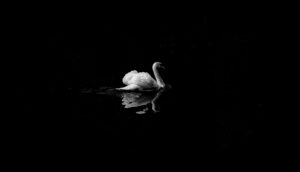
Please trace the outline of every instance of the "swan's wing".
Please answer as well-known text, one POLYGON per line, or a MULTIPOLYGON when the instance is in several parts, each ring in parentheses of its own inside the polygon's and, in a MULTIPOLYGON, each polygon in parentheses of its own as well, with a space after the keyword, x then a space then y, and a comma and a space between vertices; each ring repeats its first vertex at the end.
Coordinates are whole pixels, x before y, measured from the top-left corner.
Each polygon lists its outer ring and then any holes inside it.
POLYGON ((157 84, 155 80, 151 77, 149 73, 145 72, 140 72, 138 73, 137 73, 130 79, 128 83, 130 84, 134 84, 140 86, 142 88, 150 88, 157 87, 157 84))
POLYGON ((124 87, 118 88, 116 89, 118 90, 128 90, 128 91, 132 90, 136 90, 140 88, 138 85, 132 84, 130 84, 124 87))
POLYGON ((126 74, 125 75, 122 80, 123 83, 127 85, 129 85, 130 80, 137 74, 139 73, 135 70, 134 70, 130 72, 129 72, 126 74))

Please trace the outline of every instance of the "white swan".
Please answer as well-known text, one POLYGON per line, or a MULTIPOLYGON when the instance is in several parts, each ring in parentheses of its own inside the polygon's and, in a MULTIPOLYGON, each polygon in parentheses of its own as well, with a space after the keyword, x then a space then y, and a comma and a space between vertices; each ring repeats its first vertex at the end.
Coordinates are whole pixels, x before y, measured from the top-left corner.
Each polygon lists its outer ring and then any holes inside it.
POLYGON ((153 72, 156 80, 155 80, 151 77, 149 73, 145 72, 138 72, 135 70, 132 71, 128 73, 124 76, 122 80, 124 84, 128 85, 127 86, 119 88, 116 89, 119 90, 126 90, 131 91, 136 90, 141 91, 158 90, 165 87, 165 84, 160 75, 158 71, 158 68, 164 68, 161 64, 163 63, 159 62, 155 62, 152 66, 153 72))

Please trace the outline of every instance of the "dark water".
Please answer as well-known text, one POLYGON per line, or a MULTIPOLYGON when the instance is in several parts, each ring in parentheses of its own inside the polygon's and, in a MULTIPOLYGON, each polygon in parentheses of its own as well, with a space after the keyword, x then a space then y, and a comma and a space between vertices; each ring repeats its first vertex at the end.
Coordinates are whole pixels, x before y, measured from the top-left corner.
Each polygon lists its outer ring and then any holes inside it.
POLYGON ((201 17, 198 24, 137 24, 133 25, 115 24, 92 24, 87 21, 82 27, 76 27, 76 22, 69 25, 54 25, 42 34, 48 38, 48 49, 38 61, 39 65, 23 74, 21 80, 23 85, 18 88, 17 92, 24 116, 34 128, 30 135, 35 139, 40 137, 39 141, 34 143, 42 151, 68 155, 89 155, 129 153, 148 155, 199 155, 254 154, 267 147, 264 128, 263 99, 261 92, 263 80, 260 74, 261 67, 258 62, 260 57, 255 25, 251 19, 242 22, 237 18, 219 18, 201 17), (151 67, 154 61, 161 61, 166 69, 161 71, 162 78, 173 87, 162 94, 157 101, 159 112, 154 113, 151 104, 142 107, 126 108, 122 105, 122 96, 113 94, 97 94, 97 90, 104 87, 113 88, 123 86, 122 78, 128 71, 135 70, 148 72, 153 76, 151 67))

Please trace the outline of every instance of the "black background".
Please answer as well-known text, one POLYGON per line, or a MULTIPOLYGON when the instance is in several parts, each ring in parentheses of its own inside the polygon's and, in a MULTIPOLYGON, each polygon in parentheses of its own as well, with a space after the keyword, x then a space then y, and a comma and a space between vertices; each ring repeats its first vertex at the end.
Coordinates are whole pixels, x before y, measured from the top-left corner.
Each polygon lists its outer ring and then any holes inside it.
POLYGON ((149 155, 179 155, 183 154, 204 155, 213 154, 218 156, 231 154, 254 156, 267 154, 268 149, 266 121, 263 111, 264 106, 262 66, 261 61, 260 25, 253 16, 225 16, 203 16, 199 17, 197 22, 189 23, 124 23, 104 24, 86 19, 66 19, 60 22, 49 21, 45 28, 32 30, 33 35, 25 35, 26 39, 35 38, 30 41, 23 41, 26 46, 25 55, 20 61, 16 93, 24 123, 19 132, 22 137, 21 141, 26 143, 42 154, 46 153, 71 156, 127 153, 149 155), (166 68, 161 74, 166 82, 174 87, 164 94, 160 100, 161 112, 157 114, 150 113, 143 115, 136 115, 133 110, 123 109, 118 98, 93 94, 81 94, 80 90, 88 88, 96 89, 103 86, 112 87, 119 87, 123 85, 121 81, 124 74, 134 69, 151 73, 151 65, 156 61, 161 61, 166 68), (42 40, 46 43, 40 48, 39 41, 34 40, 42 40))

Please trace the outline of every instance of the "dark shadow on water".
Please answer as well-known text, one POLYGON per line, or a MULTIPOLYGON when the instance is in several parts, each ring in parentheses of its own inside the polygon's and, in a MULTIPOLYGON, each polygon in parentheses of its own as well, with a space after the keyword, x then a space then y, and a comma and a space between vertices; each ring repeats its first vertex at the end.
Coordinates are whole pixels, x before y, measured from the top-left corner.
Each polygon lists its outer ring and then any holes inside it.
POLYGON ((152 110, 154 114, 160 112, 160 108, 158 102, 159 99, 163 94, 165 92, 171 88, 171 86, 168 86, 164 88, 157 91, 149 91, 145 92, 137 91, 122 91, 107 87, 101 87, 96 90, 89 89, 83 90, 82 89, 81 93, 92 93, 100 95, 108 95, 117 97, 121 98, 122 104, 124 108, 135 108, 136 110, 136 114, 145 114, 150 111, 152 110))

